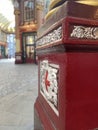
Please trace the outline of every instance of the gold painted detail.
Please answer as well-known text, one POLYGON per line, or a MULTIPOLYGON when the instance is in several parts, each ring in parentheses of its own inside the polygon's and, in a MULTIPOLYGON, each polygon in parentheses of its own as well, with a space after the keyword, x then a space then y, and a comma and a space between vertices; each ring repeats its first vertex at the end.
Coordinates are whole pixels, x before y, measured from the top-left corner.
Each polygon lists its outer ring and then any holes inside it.
POLYGON ((98 19, 98 9, 97 9, 94 16, 95 19, 98 19))
POLYGON ((36 6, 38 10, 44 10, 44 6, 42 5, 38 5, 36 6))
POLYGON ((37 46, 41 46, 46 44, 50 44, 54 42, 56 42, 62 39, 62 26, 59 27, 51 32, 40 39, 36 42, 36 44, 37 46))
POLYGON ((25 30, 28 31, 26 30, 31 31, 37 31, 37 24, 33 23, 35 24, 27 24, 20 26, 19 27, 20 30, 25 30))
POLYGON ((63 0, 52 0, 50 3, 49 10, 50 10, 58 3, 62 1, 63 0))
POLYGON ((61 6, 57 7, 51 10, 46 14, 45 18, 47 21, 50 16, 51 16, 61 8, 61 6))
POLYGON ((78 26, 74 26, 74 29, 73 29, 71 34, 70 35, 71 38, 86 39, 96 39, 94 40, 98 39, 98 27, 90 27, 78 26))
POLYGON ((77 2, 83 4, 95 6, 98 6, 98 0, 79 0, 75 2, 77 2))
POLYGON ((20 13, 21 12, 17 9, 15 9, 14 12, 15 15, 19 15, 20 13))

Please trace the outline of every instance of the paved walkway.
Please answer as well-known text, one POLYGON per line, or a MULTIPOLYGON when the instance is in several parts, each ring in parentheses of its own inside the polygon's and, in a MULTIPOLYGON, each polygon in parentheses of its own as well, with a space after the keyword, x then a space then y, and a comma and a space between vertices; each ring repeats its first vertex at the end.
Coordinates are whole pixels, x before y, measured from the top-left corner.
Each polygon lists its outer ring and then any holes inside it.
POLYGON ((23 64, 15 65, 14 63, 14 59, 9 59, 11 60, 0 60, 0 130, 33 130, 34 128, 34 103, 37 96, 38 80, 38 66, 34 64, 23 64))

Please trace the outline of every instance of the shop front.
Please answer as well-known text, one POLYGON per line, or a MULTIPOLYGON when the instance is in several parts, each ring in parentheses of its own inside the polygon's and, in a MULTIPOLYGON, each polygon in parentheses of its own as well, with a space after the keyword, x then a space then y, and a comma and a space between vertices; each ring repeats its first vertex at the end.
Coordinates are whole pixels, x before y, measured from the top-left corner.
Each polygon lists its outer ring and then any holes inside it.
POLYGON ((36 57, 35 46, 35 41, 36 33, 23 33, 22 36, 22 62, 25 63, 34 63, 36 61, 36 57))

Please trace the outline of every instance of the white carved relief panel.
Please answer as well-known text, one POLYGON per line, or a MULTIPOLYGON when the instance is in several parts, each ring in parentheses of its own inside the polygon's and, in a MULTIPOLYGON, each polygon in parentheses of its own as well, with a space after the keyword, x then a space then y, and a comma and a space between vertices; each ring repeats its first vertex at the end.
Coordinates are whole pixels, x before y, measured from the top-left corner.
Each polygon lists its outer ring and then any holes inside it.
POLYGON ((98 39, 98 27, 92 27, 78 26, 72 26, 74 27, 70 36, 72 38, 85 39, 94 39, 94 40, 98 39))
POLYGON ((58 111, 58 79, 59 69, 59 65, 55 64, 51 64, 47 61, 49 60, 43 60, 45 61, 41 61, 40 64, 40 91, 43 96, 54 111, 57 115, 59 114, 58 111))

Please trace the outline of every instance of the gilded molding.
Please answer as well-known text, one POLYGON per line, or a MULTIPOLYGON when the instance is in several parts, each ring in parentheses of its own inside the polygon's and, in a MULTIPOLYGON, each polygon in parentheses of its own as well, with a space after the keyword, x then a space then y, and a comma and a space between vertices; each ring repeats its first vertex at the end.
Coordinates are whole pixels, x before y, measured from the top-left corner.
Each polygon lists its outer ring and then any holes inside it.
POLYGON ((37 5, 36 9, 37 7, 37 10, 44 10, 44 6, 42 5, 37 5))
POLYGON ((14 13, 15 15, 19 15, 20 14, 20 10, 16 9, 15 8, 14 13))

